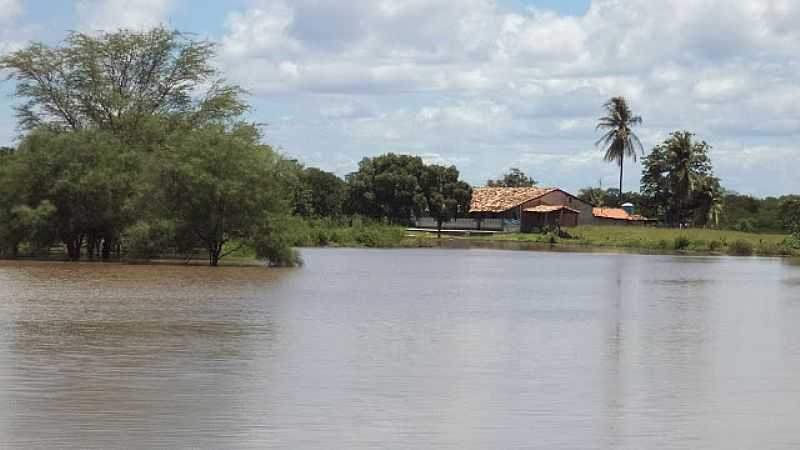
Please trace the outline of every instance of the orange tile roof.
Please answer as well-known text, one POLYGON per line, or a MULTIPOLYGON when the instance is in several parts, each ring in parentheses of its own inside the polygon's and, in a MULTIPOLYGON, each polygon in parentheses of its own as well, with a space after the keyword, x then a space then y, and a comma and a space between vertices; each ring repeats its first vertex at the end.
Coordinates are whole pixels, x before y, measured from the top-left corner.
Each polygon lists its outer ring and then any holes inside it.
POLYGON ((556 188, 529 187, 516 188, 500 187, 480 187, 473 189, 472 199, 470 208, 470 212, 504 212, 521 204, 556 190, 556 188))
POLYGON ((542 213, 548 213, 563 210, 579 214, 581 211, 571 208, 564 205, 539 205, 534 207, 524 209, 525 212, 542 213))
POLYGON ((652 220, 643 216, 634 214, 634 215, 627 214, 629 213, 621 208, 604 208, 594 207, 593 210, 593 216, 595 217, 612 219, 616 220, 637 221, 647 221, 652 220))

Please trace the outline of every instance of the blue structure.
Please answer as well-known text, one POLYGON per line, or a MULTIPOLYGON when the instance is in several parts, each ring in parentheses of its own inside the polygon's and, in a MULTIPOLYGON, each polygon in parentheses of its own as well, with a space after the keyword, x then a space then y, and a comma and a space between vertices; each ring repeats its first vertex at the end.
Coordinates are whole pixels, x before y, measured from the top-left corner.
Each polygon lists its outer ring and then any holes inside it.
POLYGON ((628 214, 629 215, 633 215, 635 211, 635 206, 631 203, 628 202, 621 205, 622 209, 626 211, 628 214))

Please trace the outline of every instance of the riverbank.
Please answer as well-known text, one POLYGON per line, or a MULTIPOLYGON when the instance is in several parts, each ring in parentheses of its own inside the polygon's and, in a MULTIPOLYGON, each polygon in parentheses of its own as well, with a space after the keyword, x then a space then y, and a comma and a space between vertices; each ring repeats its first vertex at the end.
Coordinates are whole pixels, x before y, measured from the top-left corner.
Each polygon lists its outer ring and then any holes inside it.
POLYGON ((402 227, 383 225, 332 226, 320 223, 314 224, 305 222, 297 224, 292 233, 292 246, 301 247, 421 248, 439 246, 443 241, 455 244, 480 243, 481 247, 495 245, 499 248, 507 248, 510 243, 539 244, 577 251, 610 248, 650 253, 654 252, 663 253, 748 256, 800 256, 800 243, 794 241, 789 234, 762 234, 725 230, 703 229, 681 229, 625 226, 593 226, 587 225, 566 229, 562 236, 555 233, 502 233, 487 235, 445 236, 437 240, 435 231, 410 231, 402 227))
POLYGON ((457 238, 472 241, 504 243, 513 242, 548 244, 556 246, 607 248, 619 248, 646 252, 748 256, 752 255, 765 256, 800 256, 800 249, 789 235, 775 234, 760 234, 723 230, 701 229, 679 229, 621 226, 581 226, 565 230, 566 234, 558 237, 555 233, 533 234, 512 233, 489 236, 472 236, 457 238))
MULTIPOLYGON (((789 235, 775 234, 761 234, 722 230, 696 229, 676 229, 622 226, 582 226, 568 229, 560 237, 554 233, 500 233, 492 235, 444 235, 438 240, 435 231, 410 231, 404 227, 372 224, 350 226, 303 222, 297 221, 288 235, 289 245, 296 248, 430 248, 434 247, 457 248, 489 248, 519 250, 546 250, 593 253, 602 252, 618 252, 652 254, 759 256, 783 256, 800 257, 800 247, 789 235)), ((191 258, 181 255, 165 255, 152 259, 121 258, 113 261, 135 264, 154 264, 207 265, 207 254, 198 251, 191 258)), ((225 266, 261 266, 264 261, 257 261, 253 249, 233 243, 229 246, 233 252, 221 261, 225 266)), ((66 256, 53 253, 34 257, 20 257, 18 260, 67 261, 66 256)))

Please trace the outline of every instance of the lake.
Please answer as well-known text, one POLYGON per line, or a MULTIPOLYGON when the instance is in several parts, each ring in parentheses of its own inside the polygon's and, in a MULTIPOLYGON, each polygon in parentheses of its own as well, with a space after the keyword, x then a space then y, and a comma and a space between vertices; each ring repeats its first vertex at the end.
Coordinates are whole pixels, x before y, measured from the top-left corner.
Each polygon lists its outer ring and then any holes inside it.
POLYGON ((0 261, 0 448, 85 448, 354 449, 383 448, 494 449, 531 448, 556 449, 796 449, 800 442, 800 265, 781 259, 559 253, 464 249, 361 250, 357 249, 304 249, 305 267, 293 269, 0 261))

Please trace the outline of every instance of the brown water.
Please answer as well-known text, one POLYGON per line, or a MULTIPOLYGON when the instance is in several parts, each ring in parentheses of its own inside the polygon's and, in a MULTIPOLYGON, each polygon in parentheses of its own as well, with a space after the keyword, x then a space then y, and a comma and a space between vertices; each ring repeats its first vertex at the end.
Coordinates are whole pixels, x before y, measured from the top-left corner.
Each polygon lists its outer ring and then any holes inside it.
POLYGON ((280 448, 359 449, 363 448, 732 449, 800 448, 800 267, 785 260, 520 252, 477 250, 303 250, 307 266, 299 269, 224 268, 0 262, 0 448, 280 448))

